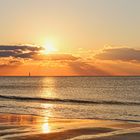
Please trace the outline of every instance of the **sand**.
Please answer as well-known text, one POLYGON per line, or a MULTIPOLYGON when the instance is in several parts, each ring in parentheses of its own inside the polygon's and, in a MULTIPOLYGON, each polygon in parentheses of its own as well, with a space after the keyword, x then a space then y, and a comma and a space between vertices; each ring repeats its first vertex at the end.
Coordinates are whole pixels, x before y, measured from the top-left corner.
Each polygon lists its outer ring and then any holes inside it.
POLYGON ((140 123, 136 122, 127 122, 121 121, 101 120, 87 119, 83 120, 79 119, 55 119, 43 117, 28 115, 0 114, 0 140, 53 140, 140 140, 140 123))

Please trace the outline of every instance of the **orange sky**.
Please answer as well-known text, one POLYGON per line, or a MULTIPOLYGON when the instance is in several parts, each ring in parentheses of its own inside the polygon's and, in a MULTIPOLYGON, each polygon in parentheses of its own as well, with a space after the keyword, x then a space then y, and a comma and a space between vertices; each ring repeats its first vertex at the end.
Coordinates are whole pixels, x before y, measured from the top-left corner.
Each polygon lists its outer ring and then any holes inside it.
POLYGON ((3 76, 15 76, 13 75, 27 76, 29 72, 35 76, 76 76, 81 75, 85 76, 118 75, 140 75, 140 27, 139 29, 140 21, 140 7, 139 9, 140 1, 138 0, 115 0, 117 1, 109 0, 35 0, 0 0, 0 20, 1 18, 0 27, 0 75, 3 76))
MULTIPOLYGON (((14 46, 0 46, 0 75, 7 76, 27 76, 30 72, 32 76, 87 76, 95 76, 126 75, 140 75, 140 50, 131 48, 121 47, 107 47, 101 50, 96 51, 90 50, 79 49, 74 53, 61 53, 53 48, 49 48, 48 52, 46 48, 36 46, 24 45, 16 45, 14 46)), ((51 47, 53 46, 48 46, 51 47)))

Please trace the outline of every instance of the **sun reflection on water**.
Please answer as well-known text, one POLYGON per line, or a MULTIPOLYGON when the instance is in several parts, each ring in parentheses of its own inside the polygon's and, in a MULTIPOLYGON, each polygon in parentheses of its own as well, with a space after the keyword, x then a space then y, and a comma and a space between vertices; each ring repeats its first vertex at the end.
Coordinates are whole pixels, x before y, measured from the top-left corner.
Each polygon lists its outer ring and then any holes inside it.
POLYGON ((42 132, 45 133, 49 133, 51 130, 48 122, 43 124, 42 125, 42 132))
POLYGON ((53 104, 41 104, 41 107, 45 108, 44 109, 43 113, 42 111, 44 117, 41 118, 40 123, 41 121, 40 128, 41 132, 44 133, 48 133, 52 131, 52 127, 50 121, 49 122, 49 117, 52 117, 53 115, 53 110, 52 112, 53 104))
POLYGON ((55 86, 56 83, 54 82, 56 82, 54 78, 43 78, 42 85, 41 94, 39 95, 43 98, 50 99, 56 96, 55 91, 54 93, 55 88, 56 84, 55 86))
POLYGON ((54 128, 53 124, 49 121, 49 118, 53 118, 54 114, 54 107, 55 105, 51 102, 49 102, 49 98, 50 100, 52 99, 53 101, 53 98, 56 98, 56 93, 54 91, 56 85, 55 84, 56 82, 54 78, 43 78, 42 83, 42 87, 40 91, 41 91, 40 93, 40 97, 46 99, 46 102, 41 103, 40 106, 40 107, 44 109, 40 111, 40 114, 45 117, 41 118, 43 119, 39 121, 41 122, 40 126, 40 129, 41 133, 48 133, 52 132, 54 128), (48 102, 47 100, 48 98, 48 102))

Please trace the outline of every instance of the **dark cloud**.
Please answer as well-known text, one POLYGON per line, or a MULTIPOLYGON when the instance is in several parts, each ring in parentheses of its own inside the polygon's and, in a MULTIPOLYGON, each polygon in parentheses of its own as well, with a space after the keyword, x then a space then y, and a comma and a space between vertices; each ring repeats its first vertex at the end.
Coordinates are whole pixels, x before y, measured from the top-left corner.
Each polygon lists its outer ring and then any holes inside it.
POLYGON ((0 50, 6 50, 13 51, 11 50, 17 51, 15 50, 29 51, 38 51, 42 48, 36 46, 28 45, 0 45, 0 50))
POLYGON ((18 45, 20 46, 0 46, 0 58, 6 57, 21 58, 32 58, 36 60, 43 60, 58 61, 73 61, 79 59, 78 57, 73 56, 70 54, 53 54, 41 55, 37 55, 41 53, 39 51, 43 50, 43 48, 34 46, 18 45))
POLYGON ((25 58, 33 58, 33 56, 39 54, 36 52, 31 52, 27 53, 21 53, 17 55, 16 56, 16 57, 25 58))
POLYGON ((37 62, 39 61, 43 63, 43 62, 52 61, 56 61, 60 63, 62 62, 64 63, 70 61, 75 61, 79 59, 79 57, 76 57, 70 54, 41 54, 41 52, 43 49, 43 48, 35 46, 25 45, 18 45, 12 46, 8 45, 6 46, 0 45, 0 67, 9 67, 18 66, 22 64, 24 64, 30 60, 35 60, 37 62))
POLYGON ((40 47, 35 46, 23 45, 14 45, 16 46, 8 45, 1 45, 0 48, 0 57, 7 57, 22 58, 33 58, 34 55, 38 54, 41 49, 42 51, 42 48, 40 47))
POLYGON ((103 52, 100 53, 95 55, 95 58, 99 59, 108 60, 115 60, 130 61, 140 61, 140 50, 135 49, 131 48, 111 48, 107 49, 104 49, 103 52))

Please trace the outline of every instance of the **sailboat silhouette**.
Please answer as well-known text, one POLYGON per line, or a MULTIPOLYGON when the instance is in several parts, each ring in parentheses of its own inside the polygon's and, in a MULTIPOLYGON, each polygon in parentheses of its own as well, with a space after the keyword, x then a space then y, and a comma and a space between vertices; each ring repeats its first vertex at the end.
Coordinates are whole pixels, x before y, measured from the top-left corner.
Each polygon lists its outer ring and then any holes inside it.
POLYGON ((29 76, 30 78, 31 74, 29 71, 29 76))

